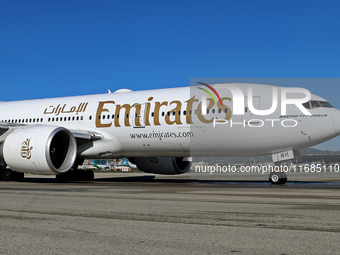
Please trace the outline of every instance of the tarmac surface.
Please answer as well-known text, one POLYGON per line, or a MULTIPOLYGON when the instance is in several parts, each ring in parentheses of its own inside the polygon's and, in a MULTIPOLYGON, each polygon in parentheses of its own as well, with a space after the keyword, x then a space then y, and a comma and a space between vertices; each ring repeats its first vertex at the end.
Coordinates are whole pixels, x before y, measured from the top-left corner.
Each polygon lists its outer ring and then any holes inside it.
POLYGON ((330 182, 328 177, 315 175, 308 177, 291 177, 285 185, 274 186, 269 183, 266 175, 229 176, 209 176, 187 175, 176 177, 164 177, 142 174, 103 173, 95 175, 95 180, 90 182, 57 183, 55 178, 28 175, 23 182, 0 182, 0 254, 7 254, 339 254, 340 228, 340 184, 335 174, 330 182), (292 181, 297 178, 309 180, 292 181))

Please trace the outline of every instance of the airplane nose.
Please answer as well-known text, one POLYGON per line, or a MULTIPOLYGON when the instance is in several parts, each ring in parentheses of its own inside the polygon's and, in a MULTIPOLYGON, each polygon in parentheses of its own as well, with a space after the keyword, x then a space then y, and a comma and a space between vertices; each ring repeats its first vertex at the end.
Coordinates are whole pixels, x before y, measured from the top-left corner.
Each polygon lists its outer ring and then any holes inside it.
POLYGON ((340 132, 340 110, 336 110, 334 113, 333 117, 334 127, 336 134, 338 134, 339 136, 340 132))

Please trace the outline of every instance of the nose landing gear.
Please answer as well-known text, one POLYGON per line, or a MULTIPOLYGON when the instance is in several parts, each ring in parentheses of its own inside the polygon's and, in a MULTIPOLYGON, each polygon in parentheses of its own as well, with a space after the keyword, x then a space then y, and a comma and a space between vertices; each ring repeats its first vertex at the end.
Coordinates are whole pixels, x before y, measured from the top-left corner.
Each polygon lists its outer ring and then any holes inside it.
POLYGON ((272 184, 276 185, 281 184, 285 184, 287 180, 287 175, 283 172, 271 172, 269 176, 269 180, 272 184))

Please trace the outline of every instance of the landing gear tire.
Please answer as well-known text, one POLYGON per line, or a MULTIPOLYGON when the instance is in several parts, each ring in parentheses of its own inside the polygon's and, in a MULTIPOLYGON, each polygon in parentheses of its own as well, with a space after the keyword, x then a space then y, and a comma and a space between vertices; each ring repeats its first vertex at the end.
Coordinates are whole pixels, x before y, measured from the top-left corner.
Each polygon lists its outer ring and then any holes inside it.
POLYGON ((94 172, 91 170, 85 170, 85 180, 88 181, 93 181, 94 179, 94 172))
POLYGON ((283 172, 271 172, 269 176, 269 180, 272 184, 276 185, 281 184, 285 184, 287 180, 287 175, 283 172))
POLYGON ((2 180, 5 181, 10 181, 12 180, 14 175, 14 171, 13 171, 9 169, 4 169, 2 173, 2 180))
POLYGON ((57 181, 61 182, 72 181, 92 181, 94 178, 94 174, 92 170, 85 170, 87 171, 81 170, 71 170, 67 172, 57 175, 56 176, 57 181))
POLYGON ((19 182, 23 181, 24 177, 24 173, 15 172, 14 170, 13 175, 13 180, 19 182))
POLYGON ((67 172, 65 173, 63 173, 56 175, 56 178, 58 182, 64 182, 71 181, 72 179, 69 173, 67 172))

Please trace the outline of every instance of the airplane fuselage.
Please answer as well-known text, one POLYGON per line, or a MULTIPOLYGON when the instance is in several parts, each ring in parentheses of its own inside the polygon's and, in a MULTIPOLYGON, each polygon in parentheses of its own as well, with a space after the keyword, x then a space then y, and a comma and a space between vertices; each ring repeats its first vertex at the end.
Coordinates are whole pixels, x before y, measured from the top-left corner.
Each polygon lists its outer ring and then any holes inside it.
MULTIPOLYGON (((202 156, 231 156, 264 155, 289 150, 296 150, 315 145, 336 137, 339 133, 339 128, 335 126, 334 119, 339 114, 337 109, 330 107, 318 107, 309 110, 312 115, 305 115, 297 107, 289 106, 285 115, 278 109, 269 115, 262 116, 252 113, 245 101, 245 110, 243 115, 233 114, 232 93, 221 94, 221 103, 215 104, 211 98, 207 98, 204 106, 201 91, 191 87, 176 88, 131 92, 32 100, 0 103, 0 121, 14 129, 22 128, 35 125, 45 125, 60 126, 73 131, 96 132, 104 138, 93 142, 92 146, 83 148, 78 149, 78 156, 84 158, 149 157, 171 156, 175 157, 202 156)), ((253 106, 257 109, 269 109, 272 103, 272 90, 274 86, 250 84, 236 84, 247 96, 247 88, 253 87, 253 106)), ((323 98, 313 95, 310 101, 325 102, 323 98)))

